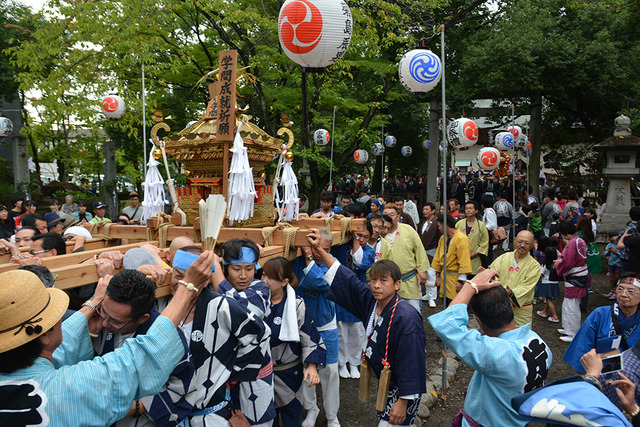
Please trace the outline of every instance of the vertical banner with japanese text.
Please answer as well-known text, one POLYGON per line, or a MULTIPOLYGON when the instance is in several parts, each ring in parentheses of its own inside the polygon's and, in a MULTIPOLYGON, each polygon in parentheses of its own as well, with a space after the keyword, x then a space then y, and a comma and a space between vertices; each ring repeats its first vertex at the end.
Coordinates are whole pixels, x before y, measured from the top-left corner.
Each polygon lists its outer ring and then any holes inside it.
POLYGON ((228 50, 220 52, 219 57, 219 86, 217 118, 217 131, 216 140, 220 142, 232 142, 234 138, 236 95, 237 50, 228 50))

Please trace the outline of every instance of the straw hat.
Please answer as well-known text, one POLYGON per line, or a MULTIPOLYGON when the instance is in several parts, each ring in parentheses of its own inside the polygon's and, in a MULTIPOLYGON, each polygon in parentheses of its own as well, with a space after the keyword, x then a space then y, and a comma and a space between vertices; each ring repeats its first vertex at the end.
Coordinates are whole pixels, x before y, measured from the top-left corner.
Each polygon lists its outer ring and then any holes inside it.
POLYGON ((61 290, 53 288, 46 288, 38 277, 33 273, 22 270, 15 270, 0 274, 0 353, 6 352, 27 343, 48 331, 60 320, 68 307, 69 299, 66 293, 61 290))

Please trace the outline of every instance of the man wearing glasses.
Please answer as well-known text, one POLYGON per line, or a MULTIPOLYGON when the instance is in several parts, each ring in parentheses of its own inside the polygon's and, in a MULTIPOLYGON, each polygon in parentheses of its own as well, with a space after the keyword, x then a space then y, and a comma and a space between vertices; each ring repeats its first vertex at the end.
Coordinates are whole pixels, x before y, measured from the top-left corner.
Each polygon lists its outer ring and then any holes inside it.
MULTIPOLYGON (((102 356, 122 346, 126 339, 146 334, 159 314, 154 308, 156 284, 143 274, 135 270, 123 270, 112 277, 107 287, 105 297, 97 307, 95 317, 89 322, 95 356, 102 356)), ((154 401, 154 396, 143 397, 138 401, 134 401, 127 417, 136 417, 136 425, 141 426, 158 424, 163 425, 171 414, 177 415, 180 420, 192 411, 192 407, 185 399, 190 387, 195 368, 183 334, 178 333, 185 348, 185 354, 169 377, 169 383, 176 387, 165 387, 159 395, 160 399, 154 401)))
POLYGON ((582 355, 595 348, 597 354, 613 352, 622 352, 634 347, 640 338, 640 330, 637 326, 640 322, 640 313, 638 309, 640 302, 640 281, 635 272, 622 273, 616 288, 616 302, 611 306, 602 306, 594 309, 582 325, 576 334, 563 357, 563 360, 570 364, 578 373, 586 373, 580 362, 582 355))

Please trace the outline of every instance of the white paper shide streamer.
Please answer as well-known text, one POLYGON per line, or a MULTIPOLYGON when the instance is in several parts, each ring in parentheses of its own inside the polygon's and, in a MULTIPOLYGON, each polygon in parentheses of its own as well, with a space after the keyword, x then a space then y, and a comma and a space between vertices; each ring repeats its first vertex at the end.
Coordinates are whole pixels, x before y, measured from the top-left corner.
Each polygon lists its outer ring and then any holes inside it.
POLYGON ((155 160, 152 154, 153 150, 152 150, 148 158, 146 179, 143 184, 144 192, 144 200, 142 203, 143 211, 141 221, 144 225, 148 219, 151 218, 164 211, 164 206, 167 202, 165 198, 164 183, 163 178, 158 169, 159 162, 155 160))
POLYGON ((229 220, 231 224, 236 221, 243 221, 253 216, 254 206, 254 200, 256 196, 256 192, 253 178, 252 169, 249 164, 247 150, 240 135, 240 130, 243 123, 239 123, 237 131, 234 140, 233 148, 230 150, 233 154, 229 171, 228 193, 229 207, 229 220))
POLYGON ((299 213, 299 201, 298 182, 295 174, 292 168, 292 162, 286 161, 285 156, 286 150, 280 155, 279 163, 276 174, 280 171, 282 172, 281 176, 276 177, 275 193, 274 197, 276 202, 276 208, 278 212, 278 217, 279 221, 290 221, 293 219, 297 220, 299 213), (282 187, 284 192, 283 197, 280 196, 280 187, 282 187))

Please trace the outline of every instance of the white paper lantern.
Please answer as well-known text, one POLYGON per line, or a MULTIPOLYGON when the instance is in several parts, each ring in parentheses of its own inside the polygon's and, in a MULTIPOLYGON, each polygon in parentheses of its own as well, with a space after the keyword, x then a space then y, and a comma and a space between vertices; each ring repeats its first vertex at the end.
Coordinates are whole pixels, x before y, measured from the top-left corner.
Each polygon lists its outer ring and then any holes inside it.
POLYGON ((406 89, 412 92, 429 92, 437 85, 441 77, 442 69, 440 59, 432 51, 421 49, 417 49, 407 52, 401 59, 399 65, 399 76, 400 80, 406 89))
POLYGON ((525 152, 527 156, 531 156, 532 152, 532 145, 530 141, 528 139, 527 141, 526 150, 525 152))
POLYGON ((355 162, 359 164, 365 164, 368 160, 368 153, 366 150, 360 149, 355 151, 353 157, 355 162))
POLYGON ((514 125, 515 126, 511 126, 508 128, 508 132, 512 134, 517 141, 523 134, 520 126, 514 125))
POLYGON ((480 149, 477 156, 477 162, 479 166, 482 170, 489 171, 497 169, 500 163, 500 152, 498 149, 491 147, 485 147, 480 149))
POLYGON ((429 150, 432 146, 433 145, 432 141, 427 139, 428 140, 423 141, 422 145, 425 150, 429 150))
POLYGON ((385 137, 384 144, 388 147, 390 148, 395 146, 397 142, 397 140, 395 136, 389 135, 385 137))
POLYGON ((330 141, 330 134, 327 130, 323 129, 319 129, 314 132, 314 141, 317 145, 322 146, 326 146, 330 141))
POLYGON ((287 0, 281 7, 278 20, 278 31, 280 43, 285 53, 290 59, 303 67, 310 68, 322 68, 330 66, 336 62, 346 53, 352 37, 352 18, 350 10, 345 0, 287 0))
POLYGON ((375 156, 379 156, 383 154, 385 150, 385 148, 383 144, 381 143, 375 143, 372 148, 372 151, 375 156))
POLYGON ((494 142, 495 147, 501 150, 508 150, 513 148, 515 144, 515 140, 513 135, 508 132, 499 132, 495 138, 495 144, 494 142))
POLYGON ((407 157, 411 156, 412 152, 412 147, 410 146, 404 146, 401 148, 401 152, 402 156, 407 157))
POLYGON ((0 116, 0 137, 6 137, 10 135, 13 131, 13 125, 12 121, 8 118, 3 116, 0 116))
POLYGON ((121 118, 124 114, 126 110, 125 102, 120 96, 116 95, 109 95, 102 100, 102 111, 105 116, 109 119, 114 120, 121 118))
POLYGON ((454 147, 459 148, 472 146, 478 141, 478 127, 471 119, 464 118, 453 120, 448 127, 448 135, 449 143, 454 147))

